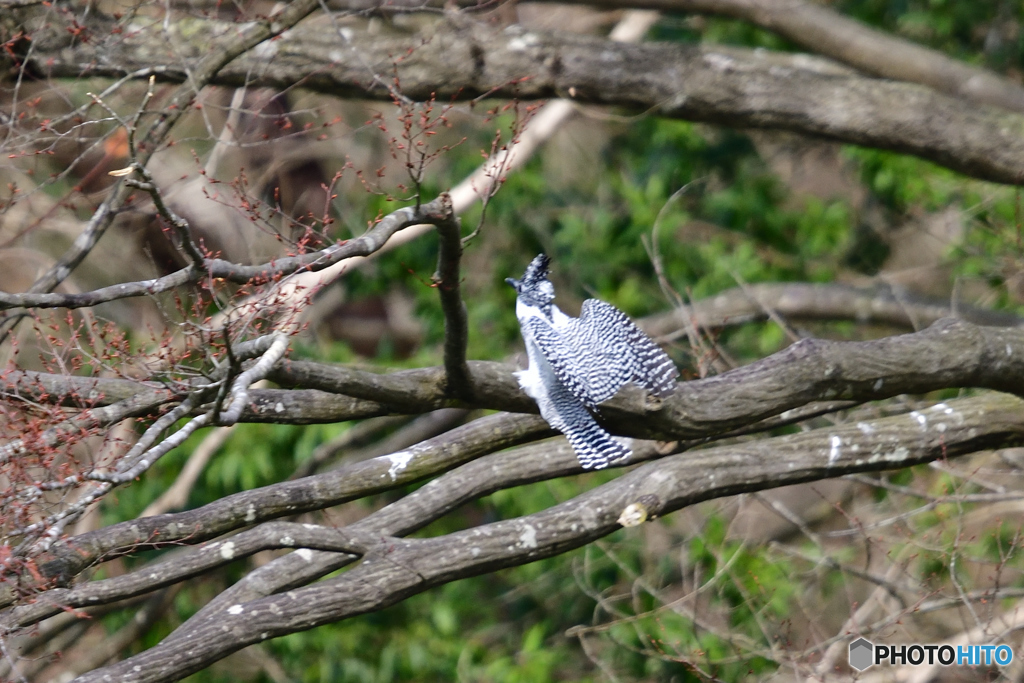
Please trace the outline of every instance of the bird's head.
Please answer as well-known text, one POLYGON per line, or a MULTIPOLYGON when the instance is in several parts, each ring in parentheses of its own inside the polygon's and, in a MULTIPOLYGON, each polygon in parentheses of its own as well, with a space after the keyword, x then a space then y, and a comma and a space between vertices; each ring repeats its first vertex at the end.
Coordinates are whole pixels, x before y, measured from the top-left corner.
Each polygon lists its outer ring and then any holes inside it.
POLYGON ((507 278, 506 282, 513 287, 524 302, 545 309, 555 297, 553 286, 547 278, 550 258, 544 254, 539 254, 528 266, 522 279, 507 278))

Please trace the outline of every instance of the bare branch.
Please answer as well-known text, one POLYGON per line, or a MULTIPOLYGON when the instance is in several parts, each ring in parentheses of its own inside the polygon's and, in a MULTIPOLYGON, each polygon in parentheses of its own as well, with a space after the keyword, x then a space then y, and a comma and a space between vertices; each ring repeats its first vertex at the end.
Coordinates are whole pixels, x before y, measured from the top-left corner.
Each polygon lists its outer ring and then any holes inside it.
MULTIPOLYGON (((906 393, 921 393, 949 387, 979 387, 1019 394, 1024 383, 1024 330, 975 326, 962 320, 944 319, 921 332, 868 341, 851 342, 805 339, 770 357, 717 376, 681 383, 659 408, 647 405, 641 390, 629 386, 601 407, 601 422, 615 433, 643 438, 690 439, 725 432, 815 401, 849 400, 858 401, 878 400, 906 393)), ((414 412, 452 406, 443 390, 443 369, 434 368, 400 371, 384 375, 303 361, 282 364, 270 377, 285 386, 313 387, 384 404, 396 412, 414 412)), ((471 362, 469 366, 474 390, 473 407, 535 412, 536 404, 522 393, 510 367, 499 363, 471 362)))
POLYGON ((156 294, 208 277, 244 284, 254 281, 267 282, 302 270, 317 271, 349 258, 371 254, 381 248, 393 234, 407 227, 422 224, 432 224, 451 219, 450 207, 442 197, 418 207, 406 207, 391 213, 360 237, 332 245, 322 250, 304 255, 281 258, 265 264, 246 266, 219 259, 205 259, 203 269, 199 270, 192 265, 158 279, 116 285, 80 294, 44 293, 12 294, 0 291, 0 310, 12 308, 81 308, 119 299, 156 294))
POLYGON ((229 409, 220 414, 220 424, 225 425, 231 425, 236 423, 247 405, 251 385, 263 379, 283 357, 288 348, 289 338, 283 334, 275 334, 271 345, 257 363, 238 375, 232 384, 230 393, 231 401, 229 409))
POLYGON ((84 683, 133 672, 141 683, 176 680, 248 644, 376 610, 434 586, 467 577, 552 556, 593 541, 619 528, 618 514, 630 504, 644 496, 653 517, 711 498, 849 473, 900 467, 1020 440, 1024 435, 1024 401, 1007 395, 988 395, 937 406, 933 415, 945 428, 922 431, 918 420, 909 414, 873 422, 871 434, 853 425, 689 453, 651 463, 576 498, 533 515, 490 524, 436 538, 407 541, 379 556, 369 553, 360 565, 338 577, 310 586, 222 608, 200 620, 187 621, 187 638, 178 633, 150 650, 79 678, 84 683))
MULTIPOLYGON (((954 387, 975 387, 1018 393, 1024 384, 1024 330, 977 326, 961 320, 944 319, 921 332, 868 341, 848 342, 805 339, 770 357, 723 374, 679 384, 674 394, 658 406, 649 405, 638 388, 626 387, 601 409, 601 423, 616 433, 643 438, 692 439, 727 432, 812 402, 840 400, 860 402, 954 387)), ((303 389, 250 391, 251 400, 240 421, 303 424, 348 420, 390 414, 417 414, 446 407, 470 407, 533 413, 538 408, 521 390, 509 365, 478 361, 468 363, 474 398, 470 405, 447 397, 444 368, 425 368, 382 374, 306 361, 288 361, 275 368, 267 377, 281 385, 303 389)), ((62 382, 73 385, 77 380, 67 377, 62 382)), ((94 380, 80 380, 91 387, 94 380)))
POLYGON ((354 533, 341 529, 279 521, 267 523, 220 541, 205 544, 184 554, 177 553, 165 560, 149 564, 137 571, 108 579, 93 581, 71 589, 54 589, 41 594, 34 602, 14 609, 4 618, 5 628, 30 625, 70 607, 83 607, 115 602, 174 584, 266 549, 291 548, 309 548, 362 555, 379 543, 399 543, 398 539, 354 533))
MULTIPOLYGON (((276 60, 266 61, 267 55, 244 54, 220 70, 210 81, 221 84, 286 87, 297 84, 337 96, 390 98, 389 92, 365 80, 367 65, 380 73, 395 69, 405 95, 413 99, 471 99, 481 95, 525 99, 560 97, 572 92, 574 102, 624 106, 665 116, 739 127, 776 128, 840 141, 913 154, 978 178, 1011 184, 1024 182, 1024 119, 1021 115, 983 107, 919 85, 797 66, 780 67, 772 55, 733 48, 660 44, 633 45, 573 34, 554 34, 510 28, 500 32, 475 24, 457 28, 443 23, 432 36, 394 37, 358 33, 351 38, 352 49, 337 53, 335 28, 322 22, 302 24, 273 43, 276 60), (395 65, 395 54, 406 55, 395 65)), ((121 77, 156 63, 164 64, 169 39, 186 55, 201 53, 212 35, 223 29, 221 22, 195 20, 186 31, 174 25, 166 35, 157 27, 119 36, 117 41, 78 43, 63 51, 68 36, 57 21, 32 35, 38 43, 29 66, 51 77, 77 77, 87 63, 93 76, 121 77)), ((95 35, 105 35, 102 16, 91 15, 95 35)), ((183 81, 186 74, 171 67, 160 76, 183 81)))
MULTIPOLYGON (((191 108, 191 104, 200 90, 210 84, 223 67, 257 45, 286 31, 318 7, 318 0, 296 0, 281 11, 267 18, 254 21, 237 31, 228 32, 228 39, 207 44, 202 57, 188 72, 184 82, 169 99, 167 105, 138 146, 136 162, 139 166, 145 166, 152 155, 163 142, 180 117, 191 108)), ((125 183, 119 183, 110 193, 93 215, 86 228, 53 267, 31 286, 30 293, 50 292, 67 277, 90 252, 111 224, 114 218, 132 192, 125 183)), ((65 16, 59 13, 36 12, 34 16, 26 17, 30 24, 42 22, 41 29, 58 17, 65 16)), ((35 7, 26 11, 35 12, 35 7)))
POLYGON ((309 477, 230 495, 195 510, 149 517, 111 526, 56 543, 49 550, 54 559, 40 563, 44 574, 73 576, 95 560, 119 549, 130 550, 184 542, 198 543, 256 522, 331 506, 397 487, 445 470, 485 453, 550 435, 551 428, 539 417, 500 414, 478 420, 406 450, 309 477))
POLYGON ((445 319, 444 364, 446 373, 445 388, 447 394, 467 400, 472 398, 472 385, 466 360, 466 351, 468 340, 468 323, 465 305, 461 297, 459 264, 463 249, 458 218, 450 213, 450 219, 437 224, 439 243, 438 267, 433 279, 438 290, 445 319))
MULTIPOLYGON (((705 299, 692 302, 689 306, 694 324, 700 328, 721 328, 769 318, 764 307, 770 308, 784 318, 796 321, 823 321, 848 320, 864 323, 882 324, 910 330, 926 327, 945 317, 956 317, 978 325, 1016 327, 1024 326, 1024 319, 1011 313, 991 310, 960 304, 953 306, 947 300, 933 299, 883 286, 865 288, 833 283, 761 283, 726 290, 705 299)), ((638 322, 648 334, 669 339, 681 338, 685 325, 678 318, 678 311, 671 311, 650 316, 638 322)))
POLYGON ((186 220, 172 211, 166 204, 150 173, 141 165, 133 164, 131 170, 143 176, 144 181, 140 182, 127 177, 124 182, 129 186, 145 191, 150 195, 158 213, 175 231, 177 245, 191 262, 194 270, 199 273, 203 273, 205 266, 205 260, 192 238, 190 225, 186 220))
MULTIPOLYGON (((868 73, 886 78, 921 83, 953 96, 1024 112, 1024 89, 1017 83, 988 70, 953 59, 943 53, 877 30, 824 6, 800 0, 567 0, 556 0, 562 4, 579 4, 600 9, 645 9, 665 12, 722 15, 742 20, 772 31, 801 46, 868 73)), ((452 3, 439 0, 337 0, 330 3, 332 8, 389 13, 440 9, 452 3)), ((489 9, 491 5, 475 0, 456 0, 454 4, 465 9, 489 9)))

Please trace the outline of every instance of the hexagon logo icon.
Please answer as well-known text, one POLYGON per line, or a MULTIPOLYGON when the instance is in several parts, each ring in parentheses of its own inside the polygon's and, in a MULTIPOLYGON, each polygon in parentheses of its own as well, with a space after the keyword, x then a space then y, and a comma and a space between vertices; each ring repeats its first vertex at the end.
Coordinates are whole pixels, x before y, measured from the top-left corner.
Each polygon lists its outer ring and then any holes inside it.
POLYGON ((874 647, 872 643, 863 638, 859 638, 849 644, 849 655, 848 659, 850 666, 858 671, 863 671, 873 665, 873 653, 874 647))

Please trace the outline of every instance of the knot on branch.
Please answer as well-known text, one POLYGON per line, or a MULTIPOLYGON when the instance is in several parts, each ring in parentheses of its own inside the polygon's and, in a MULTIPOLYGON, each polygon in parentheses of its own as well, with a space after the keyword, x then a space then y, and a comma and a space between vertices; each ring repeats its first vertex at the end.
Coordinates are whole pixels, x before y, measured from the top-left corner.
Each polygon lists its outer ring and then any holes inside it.
POLYGON ((617 521, 623 527, 631 527, 638 526, 644 522, 655 518, 661 507, 661 502, 657 495, 650 494, 646 494, 639 497, 635 502, 631 503, 624 508, 617 521))

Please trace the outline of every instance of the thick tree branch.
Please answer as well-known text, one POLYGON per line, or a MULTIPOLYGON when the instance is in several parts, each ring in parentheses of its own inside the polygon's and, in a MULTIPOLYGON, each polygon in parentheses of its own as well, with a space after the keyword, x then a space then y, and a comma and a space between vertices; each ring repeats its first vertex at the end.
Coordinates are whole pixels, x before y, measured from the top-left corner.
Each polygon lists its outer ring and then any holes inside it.
MULTIPOLYGON (((1018 392, 1024 372, 1024 331, 977 327, 968 323, 946 320, 924 332, 868 342, 829 342, 807 339, 772 357, 723 375, 681 384, 660 410, 649 411, 641 397, 620 397, 601 408, 607 422, 621 432, 651 431, 687 440, 725 433, 815 401, 837 399, 863 401, 957 386, 979 386, 1018 392)), ((548 430, 539 418, 523 418, 522 424, 509 417, 493 418, 511 430, 502 438, 486 433, 486 423, 474 422, 413 449, 318 476, 236 494, 196 511, 139 520, 68 541, 73 551, 59 550, 62 559, 45 570, 50 574, 73 575, 88 562, 117 548, 175 542, 186 538, 201 541, 254 521, 333 505, 433 473, 451 466, 451 456, 460 461, 548 430), (458 441, 460 448, 450 451, 452 439, 458 441), (434 449, 444 447, 440 457, 434 449)), ((386 398, 395 398, 405 386, 423 410, 429 407, 427 399, 415 392, 416 384, 399 374, 371 377, 385 384, 386 398)), ((295 375, 329 384, 338 378, 316 364, 286 364, 295 375)), ((515 380, 507 369, 502 380, 512 386, 515 380)), ((339 370, 345 380, 351 382, 353 370, 339 370)), ((442 369, 428 371, 443 377, 442 369)), ((351 384, 339 388, 352 391, 351 384)))
MULTIPOLYGON (((348 528, 353 533, 377 537, 386 533, 404 536, 428 524, 467 502, 502 489, 579 473, 583 471, 571 447, 562 439, 530 445, 475 459, 440 477, 348 528)), ((260 568, 216 598, 200 614, 215 608, 217 604, 251 600, 282 589, 287 585, 303 585, 356 559, 355 555, 340 557, 335 553, 317 553, 283 557, 260 568)), ((774 418, 750 427, 743 433, 752 433, 799 422, 813 416, 850 406, 836 403, 807 410, 790 411, 785 417, 774 418)), ((664 456, 666 452, 684 450, 702 442, 666 444, 636 441, 632 445, 632 464, 664 456)), ((273 507, 280 493, 275 485, 260 489, 265 505, 256 505, 259 510, 254 521, 263 521, 265 511, 273 515, 273 507)), ((58 603, 69 599, 66 594, 50 591, 39 596, 41 600, 58 603)), ((181 542, 195 542, 195 536, 186 536, 181 542)), ((115 552, 133 549, 111 549, 115 552)), ((159 571, 154 577, 164 576, 159 571)))
POLYGON ((150 564, 137 571, 108 579, 89 582, 71 589, 56 589, 48 591, 29 604, 16 608, 4 616, 2 630, 34 624, 69 607, 84 607, 114 602, 146 593, 187 579, 266 549, 293 548, 310 548, 363 555, 375 545, 383 542, 396 543, 400 541, 377 536, 372 537, 333 528, 279 521, 267 523, 222 540, 206 544, 184 554, 173 554, 166 560, 150 564))
POLYGON ((904 415, 861 425, 812 432, 689 453, 651 463, 577 498, 532 515, 487 525, 431 539, 412 540, 366 555, 360 565, 335 579, 248 602, 235 604, 190 625, 187 634, 180 634, 143 653, 77 679, 83 683, 121 676, 148 683, 177 680, 248 644, 379 609, 434 586, 459 579, 560 554, 600 538, 619 528, 618 517, 626 507, 642 500, 649 516, 657 516, 712 498, 858 472, 896 468, 1020 441, 1024 436, 1024 401, 1007 395, 988 395, 938 405, 923 414, 904 415))
MULTIPOLYGON (((1018 394, 1024 384, 1024 329, 984 327, 960 320, 945 319, 920 332, 868 341, 848 342, 806 339, 777 354, 724 374, 679 384, 675 393, 658 407, 647 404, 640 390, 628 386, 601 408, 601 422, 617 433, 641 438, 688 439, 723 433, 816 401, 847 400, 861 402, 955 387, 986 388, 1018 394)), ((510 365, 479 361, 468 363, 474 398, 471 403, 452 400, 446 393, 444 368, 423 368, 382 374, 306 361, 285 361, 267 375, 273 382, 302 389, 253 390, 241 421, 298 424, 341 421, 390 414, 416 414, 447 407, 481 408, 536 413, 536 404, 520 390, 510 365)), ((81 382, 90 386, 98 380, 46 377, 50 384, 81 382)), ((122 384, 110 387, 123 392, 122 384)))
POLYGON ((77 536, 54 544, 49 551, 52 559, 39 562, 45 575, 68 579, 96 560, 109 554, 185 542, 198 543, 258 521, 324 508, 391 489, 438 473, 486 453, 549 435, 553 432, 541 418, 533 416, 494 415, 468 424, 402 451, 313 476, 229 495, 195 510, 138 519, 77 536))
MULTIPOLYGON (((1024 329, 984 327, 953 319, 944 319, 921 332, 868 341, 851 342, 805 339, 770 357, 717 376, 677 384, 676 392, 658 407, 649 407, 640 390, 629 386, 601 407, 602 423, 619 434, 645 438, 690 439, 728 431, 814 401, 847 400, 859 401, 878 400, 905 393, 921 393, 950 387, 973 387, 1020 393, 1024 383, 1024 329)), ((298 361, 283 364, 270 375, 278 383, 335 392, 385 404, 399 411, 416 412, 450 406, 443 390, 443 370, 436 367, 382 374, 298 361)), ((469 364, 474 388, 474 407, 535 412, 533 402, 521 392, 509 366, 496 363, 474 362, 469 364)))
MULTIPOLYGON (((873 75, 923 84, 951 95, 1024 113, 1024 87, 993 72, 951 58, 943 53, 881 31, 820 5, 800 0, 534 0, 538 2, 557 2, 561 4, 579 4, 600 9, 645 9, 665 12, 722 15, 742 20, 772 31, 801 46, 873 75)), ((330 3, 330 8, 387 13, 440 9, 452 5, 452 0, 336 0, 330 3)), ((467 9, 490 9, 492 5, 476 0, 454 0, 457 6, 467 9)))
MULTIPOLYGON (((1024 115, 978 106, 919 85, 778 64, 770 55, 735 48, 657 44, 634 45, 574 34, 554 34, 511 27, 500 32, 475 24, 455 28, 442 22, 430 36, 385 36, 356 32, 350 39, 350 49, 337 51, 337 32, 327 22, 305 23, 274 42, 265 52, 244 54, 220 70, 211 83, 285 88, 300 83, 305 87, 343 97, 391 98, 388 89, 379 88, 371 73, 395 73, 404 95, 413 99, 475 98, 482 95, 524 99, 562 97, 569 93, 579 103, 619 105, 670 117, 741 127, 778 128, 834 140, 914 154, 977 178, 1012 184, 1024 183, 1024 115)), ((157 77, 184 81, 185 70, 175 65, 203 54, 210 40, 232 27, 226 23, 194 19, 173 23, 166 35, 158 25, 120 36, 115 40, 73 44, 58 22, 35 29, 29 66, 46 77, 125 76, 156 64, 169 65, 157 77)), ((110 35, 102 17, 91 14, 93 36, 110 35)))

